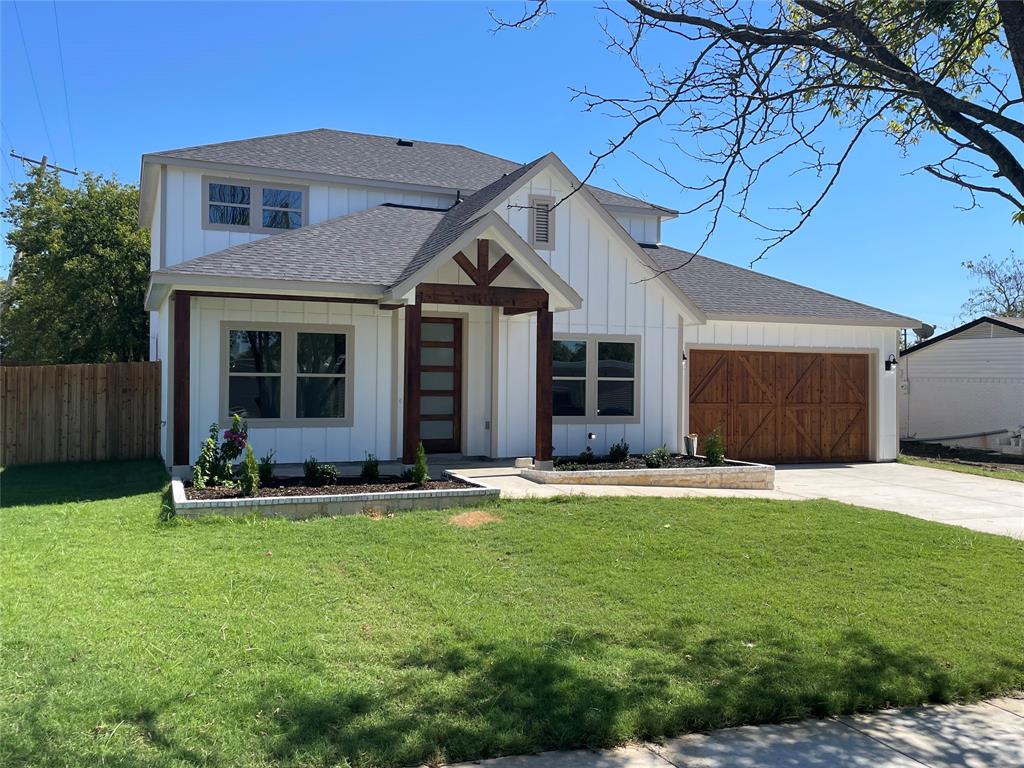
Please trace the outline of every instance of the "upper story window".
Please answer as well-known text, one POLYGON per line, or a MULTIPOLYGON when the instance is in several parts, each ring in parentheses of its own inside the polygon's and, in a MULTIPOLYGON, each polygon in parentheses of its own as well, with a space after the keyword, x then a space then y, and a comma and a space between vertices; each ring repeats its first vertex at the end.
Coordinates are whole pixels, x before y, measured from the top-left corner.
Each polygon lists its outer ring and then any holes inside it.
POLYGON ((555 218, 553 208, 555 204, 555 199, 549 196, 531 195, 529 199, 529 225, 530 245, 536 249, 543 250, 552 250, 555 246, 555 233, 554 228, 555 218))
POLYGON ((204 193, 203 228, 270 233, 302 227, 307 221, 308 189, 275 184, 203 177, 204 193))

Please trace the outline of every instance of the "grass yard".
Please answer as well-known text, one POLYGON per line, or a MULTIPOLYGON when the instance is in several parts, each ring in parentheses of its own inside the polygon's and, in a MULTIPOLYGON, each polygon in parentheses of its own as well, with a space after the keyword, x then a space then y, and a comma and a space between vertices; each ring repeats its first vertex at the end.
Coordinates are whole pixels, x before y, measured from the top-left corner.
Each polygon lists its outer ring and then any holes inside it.
POLYGON ((507 503, 483 510, 501 519, 470 528, 451 524, 448 512, 423 512, 376 520, 362 517, 295 523, 252 519, 157 522, 166 486, 162 469, 152 462, 10 469, 1 476, 0 764, 7 766, 393 766, 567 747, 600 746, 734 724, 785 720, 893 705, 977 698, 1024 687, 1024 542, 825 501, 791 503, 745 500, 576 499, 507 503))
POLYGON ((926 467, 1014 481, 1024 483, 1024 464, 1019 470, 1009 469, 1000 469, 961 463, 946 460, 915 457, 902 454, 896 459, 900 463, 926 467))

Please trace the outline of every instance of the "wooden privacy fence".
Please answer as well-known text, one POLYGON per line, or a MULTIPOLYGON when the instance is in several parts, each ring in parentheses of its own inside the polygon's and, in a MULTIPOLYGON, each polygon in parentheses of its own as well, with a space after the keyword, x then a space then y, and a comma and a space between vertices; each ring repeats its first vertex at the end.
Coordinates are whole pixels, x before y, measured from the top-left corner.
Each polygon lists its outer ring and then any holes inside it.
POLYGON ((160 414, 160 362, 134 362, 132 363, 0 366, 0 395, 2 399, 2 440, 0 444, 0 465, 153 457, 159 454, 160 414))

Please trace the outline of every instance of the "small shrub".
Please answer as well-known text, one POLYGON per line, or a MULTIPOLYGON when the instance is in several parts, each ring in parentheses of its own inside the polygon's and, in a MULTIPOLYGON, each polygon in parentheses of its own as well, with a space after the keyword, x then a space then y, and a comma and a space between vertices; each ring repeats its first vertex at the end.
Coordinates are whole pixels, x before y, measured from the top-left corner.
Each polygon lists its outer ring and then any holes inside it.
POLYGON ((304 480, 308 486, 313 487, 325 486, 337 483, 337 471, 333 464, 319 462, 315 457, 311 457, 303 463, 304 480))
POLYGON ((608 458, 611 462, 619 463, 628 459, 630 446, 623 438, 609 447, 608 458))
POLYGON ((275 463, 273 460, 275 452, 272 450, 259 459, 258 464, 258 471, 260 484, 264 485, 268 483, 272 480, 275 467, 275 463))
POLYGON ((417 448, 414 464, 409 473, 409 477, 410 481, 418 485, 423 485, 431 480, 428 472, 428 468, 425 449, 421 441, 417 448))
POLYGON ((374 481, 379 480, 380 476, 379 464, 379 460, 374 454, 370 453, 367 456, 362 465, 360 475, 361 479, 368 481, 374 481))
POLYGON ((221 447, 221 454, 226 463, 229 464, 241 456, 248 442, 248 426, 238 413, 233 413, 232 418, 232 426, 223 433, 224 442, 221 447))
POLYGON ((704 447, 705 457, 709 465, 719 465, 723 463, 725 455, 725 446, 719 429, 716 427, 704 440, 704 447))
POLYGON ((666 446, 662 445, 645 455, 645 463, 648 468, 661 468, 669 461, 671 455, 666 446))
POLYGON ((208 486, 217 486, 225 484, 230 478, 230 471, 217 442, 219 428, 216 422, 210 425, 209 437, 204 441, 198 458, 193 468, 193 487, 198 488, 204 488, 208 486))
POLYGON ((257 495, 260 485, 260 473, 259 466, 251 446, 247 444, 245 448, 244 458, 241 463, 239 475, 239 486, 245 496, 252 497, 257 495))
POLYGON ((584 451, 580 453, 577 459, 578 463, 583 464, 590 464, 595 462, 596 457, 591 447, 587 446, 584 451))

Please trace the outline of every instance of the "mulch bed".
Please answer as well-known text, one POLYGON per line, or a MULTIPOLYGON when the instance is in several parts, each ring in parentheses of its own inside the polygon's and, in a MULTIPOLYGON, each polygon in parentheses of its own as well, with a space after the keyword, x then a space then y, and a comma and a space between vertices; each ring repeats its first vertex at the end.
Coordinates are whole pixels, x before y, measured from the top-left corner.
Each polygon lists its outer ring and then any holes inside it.
MULTIPOLYGON (((414 484, 395 476, 384 476, 375 482, 367 482, 358 477, 340 478, 337 484, 322 486, 306 486, 303 478, 275 478, 259 490, 256 497, 340 495, 409 491, 428 491, 457 489, 474 487, 467 483, 452 479, 432 480, 423 485, 414 484)), ((185 491, 188 500, 199 500, 245 498, 240 489, 232 487, 214 487, 198 489, 186 484, 185 491)))
MULTIPOLYGON (((555 463, 555 471, 623 470, 628 469, 648 469, 646 462, 642 456, 631 456, 621 462, 599 461, 587 463, 576 461, 574 457, 566 457, 557 459, 555 463)), ((705 460, 681 456, 672 456, 659 468, 696 468, 708 466, 705 460)))
POLYGON ((900 452, 909 456, 986 468, 1020 472, 1024 472, 1024 456, 1019 457, 1011 455, 979 449, 952 447, 937 443, 931 443, 912 441, 900 441, 900 452))

